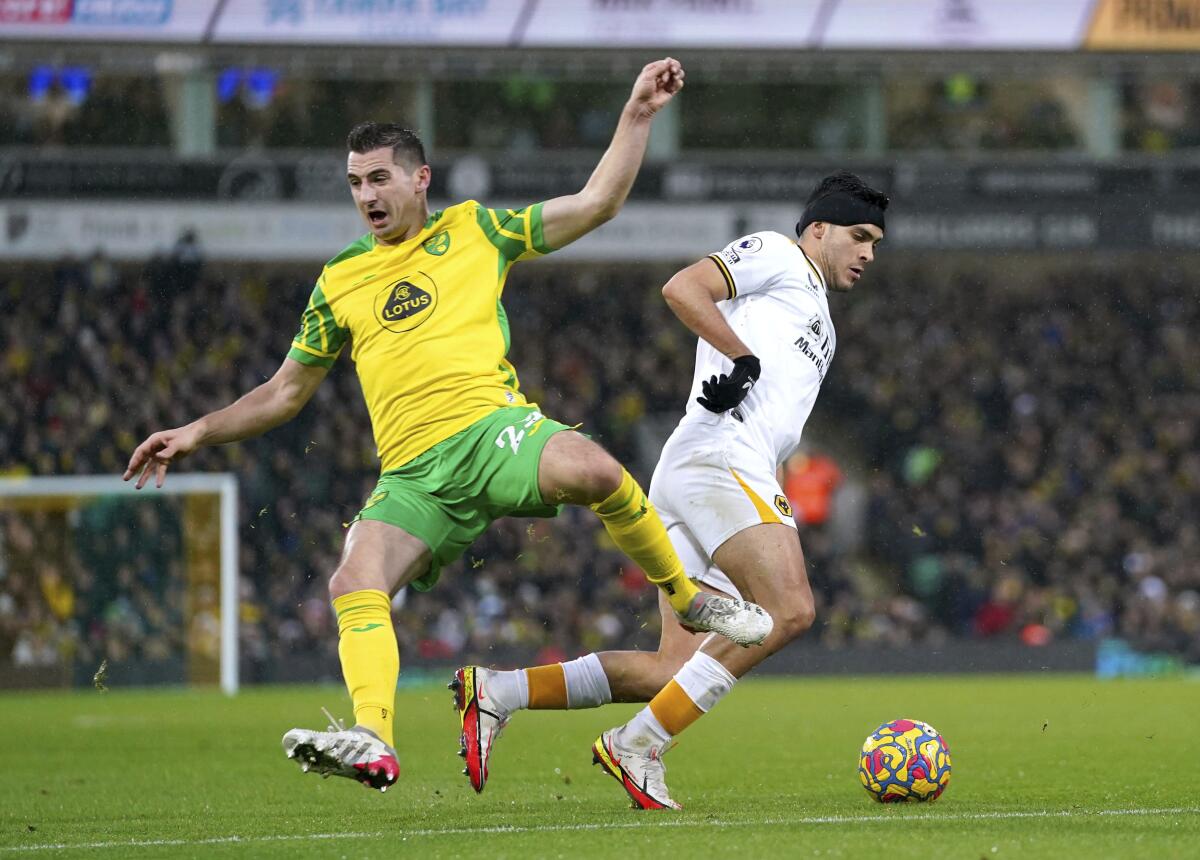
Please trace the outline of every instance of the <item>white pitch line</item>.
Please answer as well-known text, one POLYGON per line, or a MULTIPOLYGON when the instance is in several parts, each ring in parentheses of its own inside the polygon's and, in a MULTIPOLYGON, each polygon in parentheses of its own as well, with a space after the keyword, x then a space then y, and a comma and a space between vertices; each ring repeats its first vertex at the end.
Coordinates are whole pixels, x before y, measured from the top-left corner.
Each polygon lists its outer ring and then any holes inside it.
POLYGON ((214 837, 194 840, 176 839, 113 841, 82 843, 61 843, 21 846, 0 846, 0 852, 26 852, 54 850, 196 846, 243 843, 247 844, 309 840, 428 837, 445 836, 567 832, 620 829, 650 829, 674 827, 742 827, 885 823, 893 825, 906 822, 929 823, 1015 819, 1135 816, 1178 814, 1200 814, 1200 807, 1093 810, 1055 810, 967 813, 921 816, 822 816, 749 820, 670 819, 647 822, 600 823, 555 825, 511 826, 504 825, 484 827, 329 833, 214 837))

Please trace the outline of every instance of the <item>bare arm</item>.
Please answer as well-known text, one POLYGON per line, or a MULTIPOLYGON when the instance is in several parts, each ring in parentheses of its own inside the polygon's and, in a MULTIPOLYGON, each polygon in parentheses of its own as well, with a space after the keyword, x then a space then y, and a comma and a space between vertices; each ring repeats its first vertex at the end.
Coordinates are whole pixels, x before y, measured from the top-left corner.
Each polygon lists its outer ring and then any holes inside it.
POLYGON ((724 277, 713 260, 705 258, 676 273, 663 288, 662 293, 668 305, 678 318, 694 333, 730 359, 753 354, 732 329, 715 305, 728 297, 729 289, 724 277))
POLYGON ((287 357, 274 376, 225 408, 210 413, 185 426, 154 433, 139 445, 133 453, 123 477, 127 481, 140 473, 136 487, 140 490, 154 473, 157 488, 163 485, 168 467, 174 459, 183 457, 200 447, 227 443, 259 435, 293 418, 309 400, 328 372, 325 368, 308 366, 287 357))
POLYGON ((252 390, 229 406, 202 417, 190 425, 198 428, 197 447, 223 444, 257 436, 295 417, 312 396, 327 374, 327 368, 306 365, 286 357, 284 362, 271 379, 252 390))
POLYGON ((555 198, 545 202, 542 211, 543 234, 547 247, 558 249, 574 241, 614 217, 625 202, 643 160, 653 117, 683 86, 684 72, 677 60, 667 58, 645 65, 636 81, 630 98, 622 111, 613 139, 584 188, 576 194, 555 198))

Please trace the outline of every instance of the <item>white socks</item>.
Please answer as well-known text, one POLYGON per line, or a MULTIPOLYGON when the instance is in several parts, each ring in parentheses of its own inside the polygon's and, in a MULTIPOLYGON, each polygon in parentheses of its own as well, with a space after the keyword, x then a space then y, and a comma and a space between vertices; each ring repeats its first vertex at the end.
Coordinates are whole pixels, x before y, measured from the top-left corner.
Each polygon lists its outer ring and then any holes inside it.
POLYGON ((670 741, 672 736, 661 724, 655 716, 649 706, 646 706, 616 732, 616 739, 621 746, 643 753, 653 748, 661 751, 670 741))
POLYGON ((485 694, 493 702, 505 711, 510 712, 528 707, 529 697, 529 692, 526 672, 522 669, 505 671, 493 671, 485 684, 485 694))
MULTIPOLYGON (((569 709, 592 708, 611 703, 612 697, 608 679, 596 654, 592 653, 580 658, 560 664, 563 671, 569 709)), ((499 707, 510 712, 529 707, 528 677, 524 669, 507 671, 493 671, 485 686, 486 695, 499 707)))
MULTIPOLYGON (((659 694, 667 699, 656 699, 664 716, 679 732, 698 716, 680 697, 680 689, 700 713, 708 713, 733 687, 737 679, 716 659, 701 651, 696 651, 672 678, 679 690, 669 687, 659 694), (676 704, 663 712, 662 705, 672 701, 676 704), (685 713, 684 717, 670 716, 685 713)), ((568 709, 596 708, 612 701, 611 688, 598 656, 590 654, 562 664, 568 709)), ((672 735, 657 718, 648 704, 617 732, 617 740, 624 747, 641 752, 654 748, 661 750, 670 742, 672 735)), ((511 712, 529 707, 529 682, 525 669, 508 671, 492 671, 486 680, 484 694, 499 708, 511 712)))
POLYGON ((595 652, 580 658, 561 664, 564 672, 569 709, 577 709, 598 707, 612 702, 612 694, 606 674, 595 652))
POLYGON ((737 679, 716 659, 701 651, 697 651, 684 665, 673 678, 701 711, 708 712, 722 698, 730 692, 737 679))
MULTIPOLYGON (((731 691, 736 679, 727 669, 714 658, 698 650, 681 668, 673 679, 699 711, 706 713, 722 698, 731 691)), ((640 752, 655 748, 662 750, 671 740, 672 734, 661 724, 649 704, 618 731, 617 739, 621 745, 640 752)))

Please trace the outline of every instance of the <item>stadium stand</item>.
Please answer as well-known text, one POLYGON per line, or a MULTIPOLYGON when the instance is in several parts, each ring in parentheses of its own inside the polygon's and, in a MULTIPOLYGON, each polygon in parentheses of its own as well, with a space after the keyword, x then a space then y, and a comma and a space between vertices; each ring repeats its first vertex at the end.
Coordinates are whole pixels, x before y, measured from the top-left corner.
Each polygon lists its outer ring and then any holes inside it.
MULTIPOLYGON (((814 440, 841 438, 834 455, 842 471, 867 489, 862 542, 845 546, 831 524, 800 527, 819 609, 810 642, 823 646, 937 644, 961 637, 1043 643, 1119 635, 1136 646, 1200 660, 1200 536, 1191 513, 1200 501, 1200 454, 1196 454, 1200 349, 1189 335, 1200 323, 1185 265, 1136 257, 1069 267, 1041 257, 984 265, 970 257, 908 255, 883 261, 858 291, 834 302, 839 349, 808 432, 814 440)), ((204 265, 194 245, 184 242, 141 267, 117 266, 102 256, 9 267, 0 276, 0 301, 13 310, 0 324, 0 386, 19 408, 0 411, 0 474, 119 473, 137 440, 159 426, 178 424, 233 399, 275 371, 309 290, 307 269, 204 265)), ((373 484, 377 463, 354 375, 341 366, 298 420, 254 442, 200 452, 185 469, 237 472, 241 487, 241 638, 246 680, 285 677, 287 662, 307 653, 336 678, 336 639, 324 584, 339 551, 343 528, 373 484)), ((397 623, 406 662, 458 659, 491 652, 550 660, 619 645, 651 646, 657 634, 652 592, 585 511, 570 510, 557 520, 504 521, 479 541, 430 594, 410 594, 397 623)), ((586 429, 648 479, 644 428, 669 425, 682 409, 691 371, 692 341, 657 295, 672 267, 579 266, 546 262, 518 270, 506 291, 515 362, 526 390, 550 414, 586 429)), ((9 562, 0 604, 0 656, 18 666, 160 658, 181 647, 182 586, 169 567, 178 556, 179 526, 168 511, 142 506, 138 516, 161 537, 153 546, 134 541, 119 521, 104 541, 78 542, 59 564, 33 552, 57 526, 46 517, 4 519, 9 562), (110 582, 91 575, 99 560, 118 573, 110 582)))

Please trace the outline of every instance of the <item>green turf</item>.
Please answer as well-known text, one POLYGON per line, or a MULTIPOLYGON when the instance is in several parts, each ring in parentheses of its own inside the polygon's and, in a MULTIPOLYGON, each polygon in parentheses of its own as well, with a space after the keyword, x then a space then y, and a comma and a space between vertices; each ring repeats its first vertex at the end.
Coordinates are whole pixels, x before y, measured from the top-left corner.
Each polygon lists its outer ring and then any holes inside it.
POLYGON ((679 814, 631 812, 618 785, 590 765, 589 745, 601 729, 621 722, 636 709, 629 705, 574 713, 519 713, 497 748, 487 793, 475 797, 459 770, 456 720, 445 688, 405 689, 398 699, 402 782, 383 796, 344 780, 304 775, 281 755, 278 737, 293 725, 323 726, 320 705, 344 716, 350 711, 343 690, 317 687, 250 690, 231 700, 209 692, 173 691, 0 695, 0 734, 4 747, 0 802, 0 857, 420 857, 661 857, 675 851, 680 857, 1013 858, 1200 857, 1200 800, 1192 789, 1200 753, 1200 684, 1183 680, 1107 681, 1062 676, 750 680, 685 734, 667 759, 671 792, 687 809, 679 814), (954 775, 944 796, 935 804, 880 807, 867 797, 856 777, 857 749, 879 722, 901 716, 927 720, 941 731, 953 751, 954 775))

